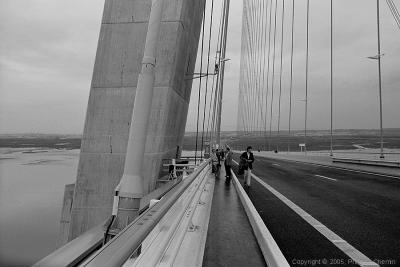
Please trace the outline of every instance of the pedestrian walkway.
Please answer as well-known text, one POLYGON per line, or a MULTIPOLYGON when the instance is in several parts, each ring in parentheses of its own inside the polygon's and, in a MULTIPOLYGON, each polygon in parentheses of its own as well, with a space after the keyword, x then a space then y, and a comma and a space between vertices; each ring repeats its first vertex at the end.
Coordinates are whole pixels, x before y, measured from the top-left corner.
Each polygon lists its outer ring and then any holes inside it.
POLYGON ((259 247, 244 209, 234 186, 231 181, 228 185, 225 182, 225 171, 223 166, 219 175, 216 179, 215 184, 210 219, 208 229, 207 238, 203 261, 203 266, 266 266, 262 253, 259 247))

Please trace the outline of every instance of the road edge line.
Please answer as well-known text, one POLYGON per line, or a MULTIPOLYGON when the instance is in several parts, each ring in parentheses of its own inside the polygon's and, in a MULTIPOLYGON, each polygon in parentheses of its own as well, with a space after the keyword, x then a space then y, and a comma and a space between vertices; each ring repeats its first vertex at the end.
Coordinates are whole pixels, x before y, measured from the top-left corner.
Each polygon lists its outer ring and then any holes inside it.
POLYGON ((334 169, 338 169, 340 170, 352 172, 364 174, 371 175, 388 178, 399 180, 400 180, 400 176, 375 172, 371 171, 366 171, 349 168, 331 165, 322 163, 310 162, 293 159, 281 158, 277 158, 271 157, 267 155, 257 155, 260 157, 266 158, 266 159, 287 161, 288 162, 292 162, 306 164, 322 167, 334 169))
POLYGON ((279 247, 276 243, 273 237, 248 196, 241 185, 232 169, 231 171, 233 183, 237 191, 242 204, 244 208, 253 230, 258 244, 262 252, 264 258, 268 266, 273 267, 288 267, 290 266, 279 247))
POLYGON ((334 245, 342 251, 356 263, 361 266, 380 266, 373 261, 346 241, 331 230, 289 199, 255 175, 251 174, 252 177, 261 185, 269 191, 285 204, 316 230, 320 233, 326 238, 334 245), (340 240, 340 242, 333 242, 328 236, 335 237, 335 240, 340 240), (352 250, 350 255, 349 250, 352 250), (315 227, 316 224, 319 227, 315 227))

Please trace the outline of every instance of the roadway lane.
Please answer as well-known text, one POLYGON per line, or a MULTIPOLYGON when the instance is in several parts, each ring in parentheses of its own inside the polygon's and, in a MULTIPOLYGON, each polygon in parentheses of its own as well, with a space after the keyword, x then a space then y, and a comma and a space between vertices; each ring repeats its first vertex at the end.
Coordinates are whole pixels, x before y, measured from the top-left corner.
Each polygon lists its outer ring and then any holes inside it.
MULTIPOLYGON (((254 174, 299 206, 331 230, 372 260, 380 260, 381 266, 400 266, 400 180, 371 175, 357 173, 307 164, 258 157, 256 160, 254 174)), ((249 192, 250 197, 289 262, 294 265, 292 261, 298 259, 325 259, 334 264, 333 258, 339 260, 333 266, 351 262, 347 256, 337 248, 274 195, 258 183, 254 182, 249 192)))

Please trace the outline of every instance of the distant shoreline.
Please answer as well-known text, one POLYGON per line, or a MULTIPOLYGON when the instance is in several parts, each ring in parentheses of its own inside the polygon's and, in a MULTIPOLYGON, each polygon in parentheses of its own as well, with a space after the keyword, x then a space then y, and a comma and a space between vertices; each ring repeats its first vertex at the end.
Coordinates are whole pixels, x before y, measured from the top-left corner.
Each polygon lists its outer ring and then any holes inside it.
MULTIPOLYGON (((281 131, 279 137, 276 132, 272 132, 271 136, 267 133, 254 133, 250 135, 233 131, 223 131, 221 135, 222 144, 228 144, 232 147, 243 150, 242 146, 251 145, 255 148, 263 150, 274 150, 278 147, 282 150, 287 150, 289 143, 292 151, 299 150, 298 143, 305 143, 303 131, 293 131, 289 137, 287 131, 281 131)), ((7 148, 66 149, 80 149, 81 145, 81 136, 76 135, 38 134, 0 134, 0 148, 7 148)), ((373 129, 343 129, 334 131, 334 149, 344 150, 361 149, 374 149, 379 147, 379 130, 373 129)), ((330 132, 326 130, 308 130, 307 149, 311 151, 329 150, 330 146, 330 132)), ((400 148, 400 128, 384 129, 384 147, 390 149, 396 149, 400 148)), ((188 132, 184 135, 183 146, 183 150, 195 150, 196 138, 196 133, 188 132)), ((200 132, 197 139, 199 150, 201 146, 202 133, 200 132)), ((205 143, 208 139, 204 136, 203 140, 205 143)))
POLYGON ((69 138, 57 137, 51 136, 53 137, 36 137, 38 138, 32 137, 0 137, 0 147, 5 148, 31 148, 52 149, 65 149, 69 150, 76 149, 80 149, 81 145, 81 138, 69 138))

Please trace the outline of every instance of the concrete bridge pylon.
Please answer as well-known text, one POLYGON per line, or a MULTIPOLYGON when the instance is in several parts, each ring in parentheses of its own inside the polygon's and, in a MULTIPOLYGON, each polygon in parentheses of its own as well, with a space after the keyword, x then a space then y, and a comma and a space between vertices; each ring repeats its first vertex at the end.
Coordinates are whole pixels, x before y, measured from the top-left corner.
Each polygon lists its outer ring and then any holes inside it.
MULTIPOLYGON (((63 209, 63 218, 70 218, 70 221, 63 221, 60 245, 73 239, 89 229, 101 223, 111 215, 114 191, 123 174, 131 120, 138 77, 141 69, 151 4, 152 0, 105 0, 103 15, 98 44, 82 141, 76 182, 74 187, 70 186, 66 189, 74 190, 73 194, 65 194, 73 197, 63 203, 72 203, 69 209, 63 209)), ((204 6, 204 1, 190 0, 165 0, 156 58, 155 82, 143 162, 144 194, 154 190, 162 168, 162 159, 175 158, 177 147, 181 148, 183 139, 191 91, 192 81, 191 77, 194 72, 204 6)))

